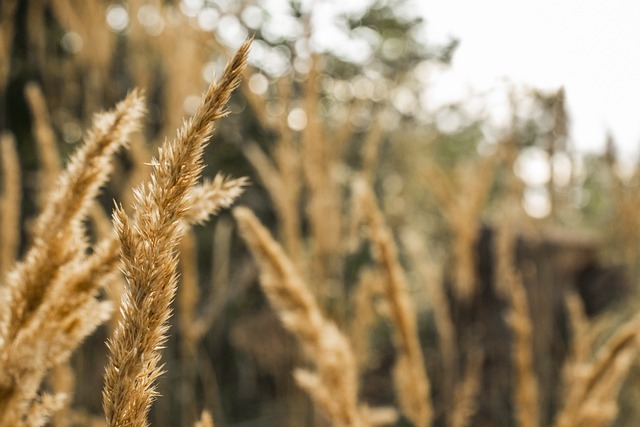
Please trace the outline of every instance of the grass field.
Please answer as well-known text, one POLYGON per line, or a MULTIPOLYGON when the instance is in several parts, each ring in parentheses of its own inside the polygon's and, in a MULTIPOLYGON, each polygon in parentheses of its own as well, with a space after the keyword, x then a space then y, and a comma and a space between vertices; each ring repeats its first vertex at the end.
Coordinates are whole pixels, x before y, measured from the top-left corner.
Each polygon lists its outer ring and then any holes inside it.
POLYGON ((231 50, 172 5, 129 1, 127 30, 113 31, 120 5, 60 0, 45 5, 7 0, 0 7, 1 182, 0 217, 0 426, 244 426, 299 425, 374 426, 634 426, 638 421, 640 321, 636 284, 640 261, 637 169, 621 169, 612 145, 604 156, 585 156, 566 149, 566 117, 562 92, 544 95, 546 132, 514 112, 512 126, 493 141, 482 132, 482 122, 465 122, 450 133, 386 106, 400 92, 396 86, 380 97, 365 68, 351 83, 341 80, 329 54, 305 55, 287 75, 271 76, 251 61, 251 48, 261 52, 266 42, 259 35, 231 50), (521 166, 532 150, 545 159, 550 179, 533 185, 521 166), (545 213, 527 208, 533 194, 542 195, 545 213), (207 85, 201 74, 214 68, 218 73, 207 85), (58 34, 55 54, 47 34, 58 34))

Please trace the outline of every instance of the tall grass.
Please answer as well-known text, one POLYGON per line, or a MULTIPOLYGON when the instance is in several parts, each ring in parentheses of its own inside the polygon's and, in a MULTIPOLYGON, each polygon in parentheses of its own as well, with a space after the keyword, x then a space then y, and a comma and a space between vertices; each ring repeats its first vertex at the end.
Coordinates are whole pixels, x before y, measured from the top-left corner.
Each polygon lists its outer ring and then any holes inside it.
MULTIPOLYGON (((186 121, 180 116, 185 98, 196 90, 210 48, 223 48, 168 4, 153 6, 167 28, 155 38, 146 37, 151 22, 137 17, 144 4, 132 0, 130 31, 117 38, 102 19, 108 5, 97 1, 56 0, 47 5, 6 1, 0 7, 0 98, 4 98, 8 84, 15 15, 24 12, 35 61, 47 62, 48 42, 39 31, 48 18, 93 47, 59 59, 66 73, 63 84, 47 74, 24 88, 39 171, 20 170, 30 157, 9 131, 0 135, 1 188, 0 217, 0 426, 87 425, 127 426, 170 425, 222 426, 254 418, 254 424, 365 426, 382 425, 449 426, 494 425, 545 426, 602 426, 637 422, 618 401, 637 386, 637 357, 639 348, 637 304, 629 303, 615 315, 587 315, 588 296, 578 297, 568 280, 580 269, 597 265, 594 246, 610 240, 621 245, 605 255, 633 272, 637 270, 637 171, 628 180, 619 173, 612 154, 604 170, 614 210, 608 237, 570 251, 548 229, 559 226, 568 205, 553 179, 548 186, 554 213, 547 220, 535 222, 521 211, 524 185, 513 172, 523 135, 515 117, 510 134, 491 152, 441 161, 434 140, 427 150, 400 130, 384 127, 372 100, 361 102, 373 111, 364 127, 351 126, 358 109, 350 104, 340 124, 328 112, 321 54, 309 55, 308 71, 272 78, 261 96, 246 81, 264 75, 247 65, 250 41, 245 42, 201 98, 200 105, 186 121), (222 136, 237 141, 234 168, 254 173, 256 185, 230 216, 219 220, 212 248, 204 248, 200 225, 230 206, 246 191, 248 178, 204 177, 204 158, 217 121, 226 115, 232 92, 239 87, 241 99, 234 107, 248 109, 222 136), (149 103, 141 91, 132 91, 110 111, 96 115, 82 142, 62 167, 60 136, 74 137, 73 126, 59 126, 60 115, 93 110, 115 96, 107 71, 125 44, 127 77, 148 89, 149 103), (152 154, 141 122, 146 115, 153 119, 154 140, 179 130, 152 154), (102 409, 83 404, 90 389, 98 401, 102 389, 102 409), (101 206, 113 196, 119 198, 111 219, 101 206), (302 111, 307 123, 291 126, 288 114, 302 111), (246 127, 257 127, 261 141, 243 139, 246 127), (34 221, 23 218, 22 207, 40 209, 34 221), (416 168, 389 171, 413 160, 416 168), (212 289, 201 284, 208 279, 217 282, 212 289), (103 380, 88 379, 104 370, 103 380), (272 115, 276 103, 285 113, 272 115), (37 191, 23 193, 37 182, 37 191), (174 309, 176 330, 170 329, 174 309)), ((555 110, 554 131, 563 137, 564 112, 555 110)))
MULTIPOLYGON (((109 342, 110 358, 106 369, 103 395, 107 426, 147 426, 147 414, 155 393, 154 381, 161 374, 160 349, 164 341, 176 285, 177 245, 186 222, 200 222, 230 204, 242 193, 243 179, 230 181, 219 176, 212 182, 197 184, 202 168, 202 153, 212 134, 215 121, 226 114, 225 106, 244 69, 250 44, 248 40, 228 65, 219 82, 211 85, 198 112, 178 132, 177 137, 160 148, 157 160, 153 160, 150 182, 136 189, 135 218, 130 218, 119 205, 114 212, 114 222, 119 241, 110 236, 95 244, 92 254, 87 252, 89 245, 83 220, 88 216, 92 203, 112 170, 112 159, 119 148, 126 145, 144 113, 144 102, 140 92, 133 92, 110 112, 97 115, 84 144, 72 157, 44 201, 43 210, 32 228, 32 243, 23 260, 15 264, 6 275, 0 297, 4 307, 0 320, 0 425, 44 425, 53 414, 61 409, 69 390, 52 395, 42 390, 42 382, 48 371, 63 366, 84 338, 109 319, 113 311, 112 302, 99 297, 99 290, 112 281, 121 260, 127 283, 120 305, 121 319, 109 342)), ((16 228, 16 158, 11 137, 3 137, 3 153, 5 177, 3 226, 16 228)), ((14 231, 3 244, 5 262, 11 260, 17 251, 14 231)), ((35 112, 40 108, 38 94, 30 90, 35 112)), ((205 414, 202 423, 212 422, 205 414)))

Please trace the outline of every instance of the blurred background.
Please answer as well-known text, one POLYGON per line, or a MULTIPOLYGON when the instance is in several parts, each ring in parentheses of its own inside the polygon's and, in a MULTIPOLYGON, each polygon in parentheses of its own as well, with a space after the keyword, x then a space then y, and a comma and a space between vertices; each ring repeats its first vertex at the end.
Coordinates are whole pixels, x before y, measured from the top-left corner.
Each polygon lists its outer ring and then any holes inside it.
MULTIPOLYGON (((283 245, 294 262, 316 286, 316 295, 326 313, 348 332, 357 329, 356 284, 373 257, 358 228, 360 218, 350 190, 357 176, 369 181, 398 243, 419 319, 427 369, 433 383, 437 425, 448 425, 454 385, 464 383, 463 369, 473 348, 484 347, 480 382, 483 387, 469 425, 515 425, 510 377, 510 333, 503 316, 507 304, 496 291, 499 259, 512 259, 521 271, 530 300, 542 425, 549 425, 560 403, 557 379, 569 345, 563 296, 568 289, 580 294, 587 314, 594 318, 615 308, 620 317, 609 321, 614 329, 623 314, 635 310, 634 296, 640 266, 637 157, 640 134, 636 100, 640 98, 638 4, 624 1, 508 2, 373 0, 346 1, 158 0, 3 0, 0 4, 0 130, 15 135, 21 168, 22 249, 29 243, 29 221, 37 213, 45 166, 38 142, 48 131, 63 162, 82 138, 94 113, 110 107, 134 87, 144 88, 148 102, 146 128, 128 153, 121 153, 119 169, 100 200, 108 215, 114 198, 128 202, 157 145, 170 136, 199 105, 201 92, 245 39, 254 36, 249 68, 206 154, 206 177, 220 171, 235 176, 248 176, 252 183, 239 203, 252 207, 283 245), (434 305, 434 287, 446 300, 455 332, 455 363, 444 360, 434 305), (476 290, 471 302, 458 299, 456 282, 468 280, 476 290), (499 246, 496 236, 506 222, 512 227, 512 245, 499 246)), ((293 338, 284 331, 259 290, 256 266, 236 234, 230 215, 224 212, 207 225, 195 227, 182 244, 181 289, 165 356, 166 370, 150 419, 153 426, 190 425, 203 408, 211 408, 218 426, 327 425, 290 376, 292 368, 306 363, 293 338)), ((75 396, 68 417, 55 421, 61 425, 99 425, 104 342, 111 325, 89 339, 73 360, 75 396)), ((394 358, 389 329, 380 308, 361 351, 362 400, 377 405, 395 405, 390 371, 394 358)), ((632 402, 637 393, 630 385, 621 404, 620 425, 633 425, 640 415, 632 402)), ((396 425, 411 425, 402 416, 396 425)))
MULTIPOLYGON (((637 5, 627 2, 567 1, 560 4, 551 1, 531 2, 511 2, 497 0, 478 4, 466 1, 415 3, 427 21, 427 33, 432 40, 454 36, 462 41, 444 78, 440 77, 442 90, 437 94, 432 91, 430 99, 460 100, 473 94, 495 91, 497 86, 526 85, 550 92, 564 86, 567 96, 567 108, 571 117, 569 137, 580 151, 604 151, 604 133, 611 132, 624 152, 636 156, 640 130, 636 114, 638 96, 640 89, 636 77, 640 58, 634 53, 640 34, 634 21, 640 12, 637 5)), ((505 123, 504 111, 493 113, 505 123)))

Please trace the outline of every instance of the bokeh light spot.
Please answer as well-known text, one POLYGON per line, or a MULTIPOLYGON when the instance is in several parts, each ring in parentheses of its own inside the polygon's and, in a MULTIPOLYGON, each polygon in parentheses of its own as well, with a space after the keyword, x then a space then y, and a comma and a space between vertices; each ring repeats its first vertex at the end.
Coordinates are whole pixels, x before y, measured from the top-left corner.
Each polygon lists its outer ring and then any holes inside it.
POLYGON ((301 131, 306 128, 307 122, 307 116, 305 111, 301 108, 298 107, 291 110, 287 118, 287 123, 290 129, 297 131, 301 131))
POLYGON ((128 13, 125 8, 119 5, 111 5, 107 10, 106 16, 106 20, 108 25, 113 31, 120 32, 126 29, 129 23, 129 17, 128 13))

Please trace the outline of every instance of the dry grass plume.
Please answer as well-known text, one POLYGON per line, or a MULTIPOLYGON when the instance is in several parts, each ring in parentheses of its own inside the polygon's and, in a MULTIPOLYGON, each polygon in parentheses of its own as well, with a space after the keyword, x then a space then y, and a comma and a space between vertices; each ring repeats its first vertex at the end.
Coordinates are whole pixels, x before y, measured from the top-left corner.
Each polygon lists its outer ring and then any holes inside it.
POLYGON ((363 417, 358 407, 358 373, 355 357, 348 341, 333 322, 327 320, 320 310, 312 293, 280 246, 270 235, 251 211, 245 208, 234 208, 234 215, 238 223, 242 236, 249 246, 260 268, 261 284, 267 297, 277 313, 286 329, 296 336, 315 367, 315 371, 299 369, 295 372, 296 381, 312 398, 317 405, 324 410, 333 423, 338 426, 365 426, 363 417))
POLYGON ((238 85, 246 63, 250 44, 249 39, 228 63, 219 81, 211 84, 196 114, 184 124, 174 139, 165 143, 152 163, 151 180, 137 189, 134 210, 137 216, 130 218, 119 205, 114 212, 114 220, 121 244, 121 257, 128 283, 122 301, 122 320, 109 342, 110 358, 104 375, 103 404, 108 426, 146 426, 149 408, 156 394, 155 381, 162 372, 160 350, 167 337, 167 322, 171 313, 171 304, 176 291, 177 246, 180 238, 182 223, 189 208, 189 191, 197 182, 203 168, 202 153, 212 134, 216 120, 226 115, 226 105, 233 91, 238 85))
POLYGON ((434 415, 431 400, 430 383, 425 370, 423 354, 419 339, 416 315, 408 293, 408 286, 404 271, 399 261, 396 244, 390 231, 386 226, 372 190, 362 181, 357 181, 356 190, 364 212, 364 220, 368 227, 370 240, 373 246, 374 255, 385 277, 385 282, 383 294, 389 307, 389 315, 394 328, 394 343, 397 353, 396 364, 394 368, 394 377, 396 390, 401 410, 418 427, 430 426, 434 415))
POLYGON ((33 229, 33 242, 22 261, 16 264, 5 278, 0 293, 0 300, 6 309, 0 314, 0 425, 24 425, 26 414, 41 414, 34 419, 37 425, 46 421, 46 410, 62 406, 63 394, 53 397, 37 396, 44 374, 54 366, 65 361, 82 340, 109 317, 112 309, 110 303, 97 300, 96 293, 115 269, 115 265, 103 263, 101 249, 87 256, 87 244, 82 222, 92 202, 111 171, 111 158, 137 127, 143 112, 142 98, 134 91, 111 112, 97 115, 92 129, 84 143, 71 158, 58 180, 56 189, 50 193, 43 211, 37 219, 33 229))

